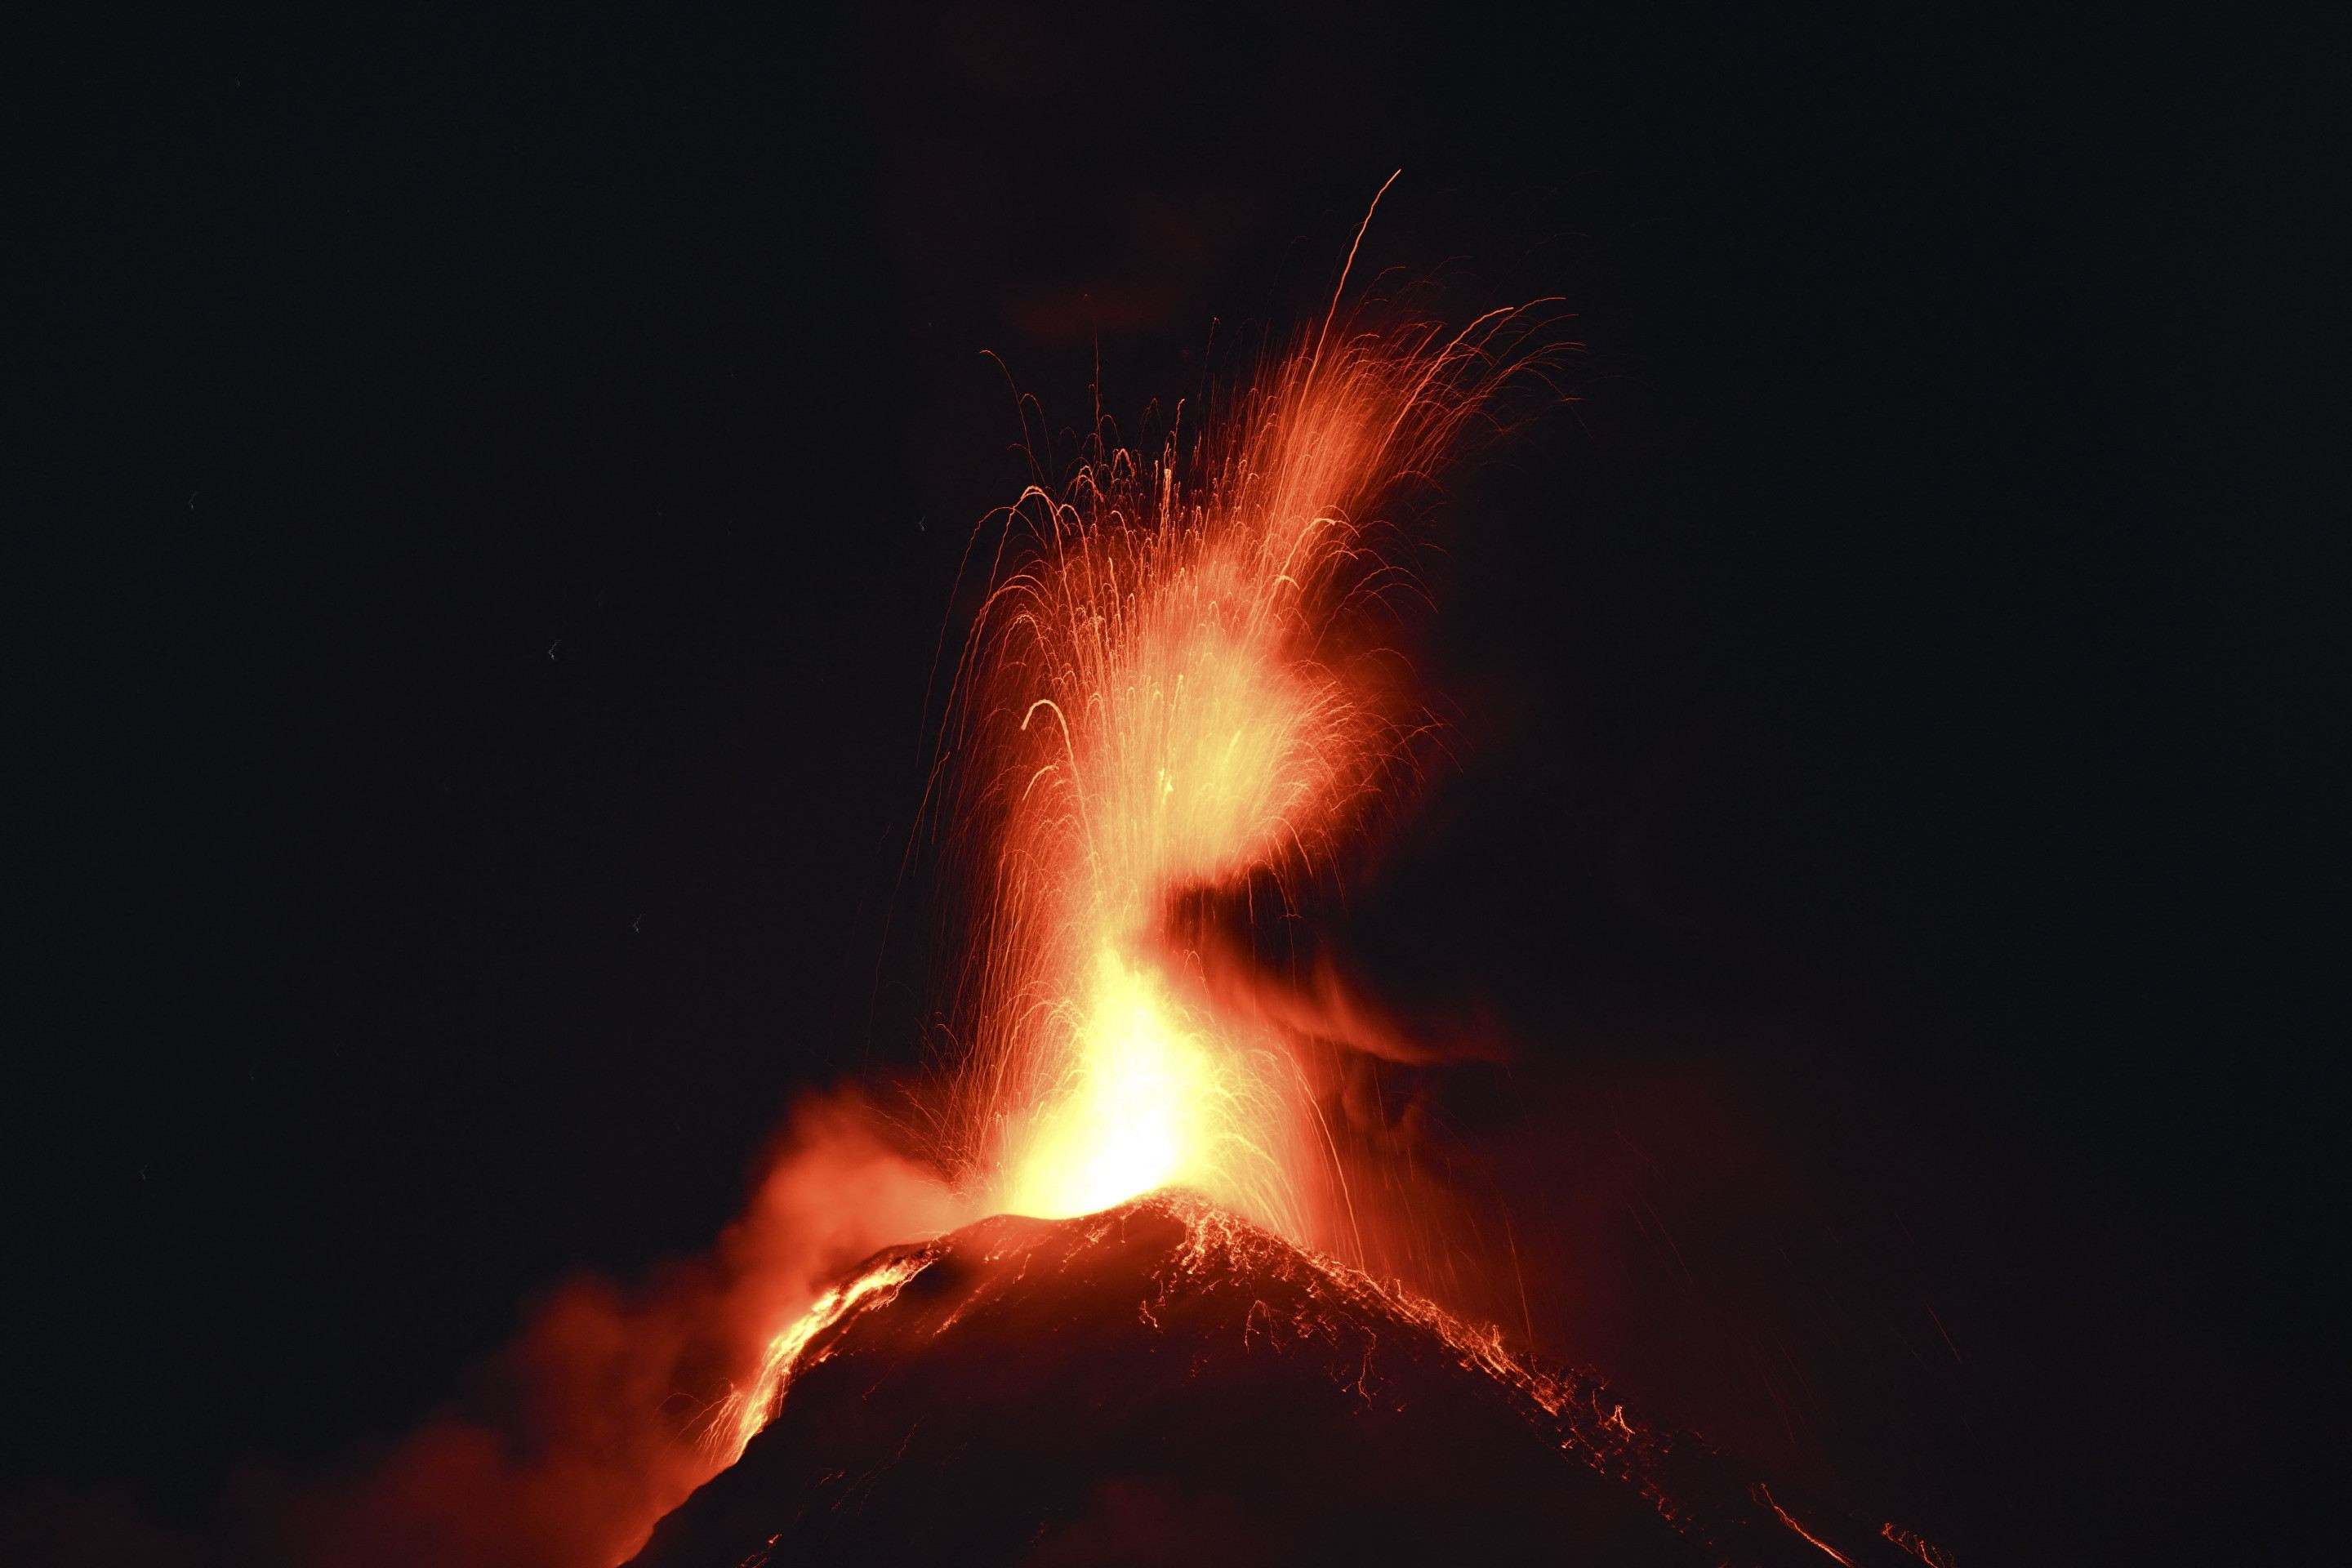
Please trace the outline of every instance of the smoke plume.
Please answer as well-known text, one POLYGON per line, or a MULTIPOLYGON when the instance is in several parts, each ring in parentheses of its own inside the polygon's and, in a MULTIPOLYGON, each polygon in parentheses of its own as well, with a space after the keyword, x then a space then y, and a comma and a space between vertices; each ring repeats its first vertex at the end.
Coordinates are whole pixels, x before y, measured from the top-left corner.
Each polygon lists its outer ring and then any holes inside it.
POLYGON ((604 1568, 632 1554, 659 1519, 733 1458, 710 1437, 711 1416, 730 1390, 751 1384, 777 1330, 803 1311, 838 1273, 884 1246, 941 1232, 969 1217, 942 1179, 897 1150, 865 1101, 846 1096, 803 1104, 793 1116, 746 1210, 706 1257, 670 1266, 638 1289, 584 1277, 558 1288, 485 1369, 471 1398, 436 1415, 366 1468, 296 1498, 273 1526, 276 1553, 296 1562, 349 1568, 429 1563, 460 1568, 604 1568))

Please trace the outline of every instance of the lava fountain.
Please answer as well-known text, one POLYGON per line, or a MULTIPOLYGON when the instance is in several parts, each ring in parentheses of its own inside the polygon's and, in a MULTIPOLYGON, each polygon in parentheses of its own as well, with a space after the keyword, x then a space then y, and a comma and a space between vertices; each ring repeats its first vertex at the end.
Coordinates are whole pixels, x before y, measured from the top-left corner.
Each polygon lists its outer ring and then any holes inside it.
POLYGON ((1333 868, 1335 848, 1409 757, 1414 721, 1397 711, 1378 636, 1390 596, 1409 585, 1367 520, 1385 492, 1440 455, 1496 369, 1495 339, 1524 318, 1500 311, 1451 335, 1423 325, 1381 333, 1324 333, 1291 359, 1205 443, 1191 475, 1172 437, 1154 458, 1101 447, 1059 495, 1034 488, 1001 517, 1004 552, 960 668, 949 743, 969 764, 963 814, 986 826, 984 912, 974 942, 977 1033, 950 1122, 963 1159, 982 1175, 993 1209, 1050 1218, 1093 1212, 1163 1186, 1184 1185, 1294 1241, 1337 1244, 1344 1202, 1328 1168, 1295 1061, 1268 1026, 1213 1005, 1193 953, 1167 931, 1171 900, 1186 891, 1270 886, 1283 896, 1333 868))

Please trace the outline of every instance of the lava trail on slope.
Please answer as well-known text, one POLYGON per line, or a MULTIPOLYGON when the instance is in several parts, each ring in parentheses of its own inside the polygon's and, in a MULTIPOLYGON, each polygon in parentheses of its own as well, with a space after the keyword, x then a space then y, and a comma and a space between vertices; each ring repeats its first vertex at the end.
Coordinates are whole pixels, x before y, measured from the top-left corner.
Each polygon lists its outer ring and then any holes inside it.
POLYGON ((1772 1490, 1695 1437, 1635 1423, 1596 1379, 1530 1373, 1485 1331, 1187 1194, 1163 1193, 1065 1221, 998 1215, 935 1240, 877 1254, 814 1311, 794 1346, 771 1421, 735 1463, 665 1520, 635 1563, 641 1568, 758 1568, 811 1563, 1464 1563, 1493 1553, 1626 1564, 1914 1564, 1941 1554, 1772 1490))

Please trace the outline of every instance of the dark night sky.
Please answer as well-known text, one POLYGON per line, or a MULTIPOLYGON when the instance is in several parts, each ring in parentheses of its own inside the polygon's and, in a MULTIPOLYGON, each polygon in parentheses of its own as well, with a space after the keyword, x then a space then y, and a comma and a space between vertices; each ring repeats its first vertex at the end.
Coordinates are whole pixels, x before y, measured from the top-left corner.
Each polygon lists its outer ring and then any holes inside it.
POLYGON ((1013 5, 955 20, 890 7, 725 28, 634 16, 446 21, 396 7, 151 36, 125 25, 35 52, 9 123, 32 185, 9 223, 23 629, 16 763, 43 786, 17 816, 27 985, 11 1033, 19 1136, 2 1476, 31 1496, 201 1533, 241 1475, 314 1468, 416 1421, 510 1333, 528 1299, 579 1268, 625 1278, 709 1244, 796 1090, 916 1063, 934 1006, 922 886, 898 883, 928 759, 925 689, 969 528, 1023 477, 997 353, 1064 426, 1086 419, 1097 350, 1108 410, 1192 394, 1314 310, 1370 193, 1402 164, 1364 267, 1432 276, 1452 309, 1557 293, 1576 314, 1575 395, 1453 479, 1428 527, 1441 612, 1422 655, 1460 755, 1333 938, 1402 1013, 1509 1040, 1516 1060, 1429 1085, 1474 1165, 1520 1195, 1538 1341, 1780 1465, 1944 1525, 1972 1562, 2251 1557, 2297 1475, 2256 1450, 2312 1372, 2303 1302, 2333 1247, 2319 1047, 2342 1032, 2315 993, 2342 941, 2326 666, 2342 652, 2341 372, 2320 325, 2343 277, 2343 32, 2210 36, 2156 23, 1691 24, 1618 6, 1506 28, 1424 6, 1108 12, 1013 5))

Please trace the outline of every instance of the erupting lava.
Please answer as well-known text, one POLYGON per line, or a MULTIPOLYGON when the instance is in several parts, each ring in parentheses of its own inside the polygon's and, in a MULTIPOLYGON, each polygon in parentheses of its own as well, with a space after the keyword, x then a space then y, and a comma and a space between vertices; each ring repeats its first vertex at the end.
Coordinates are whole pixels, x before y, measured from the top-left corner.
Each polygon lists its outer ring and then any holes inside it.
POLYGON ((1190 1023, 1155 970, 1130 966, 1116 949, 1105 945, 1063 1051, 1066 1063, 1045 1102, 1014 1124, 1015 1158, 1000 1208, 1010 1213, 1057 1217, 1102 1210, 1127 1197, 1182 1181, 1204 1185, 1232 1161, 1249 1164, 1280 1158, 1263 1143, 1249 1142, 1250 1127, 1272 1108, 1255 1103, 1248 1063, 1236 1068, 1230 1047, 1190 1023))
POLYGON ((1391 709, 1376 614, 1404 578, 1377 551, 1366 511, 1399 479, 1423 471, 1471 411, 1494 367, 1492 339, 1521 318, 1499 311, 1449 337, 1427 328, 1319 339, 1243 404, 1230 431, 1211 433, 1192 481, 1172 438, 1154 459, 1101 448, 1059 497, 1034 488, 1005 514, 1006 553, 962 664, 950 743, 967 759, 973 812, 992 829, 985 915, 976 940, 978 1036, 958 1109, 959 1150, 1001 1210, 1053 1218, 1087 1213, 1172 1184, 1190 1187, 1297 1242, 1341 1246, 1335 1195, 1297 1066, 1267 1025, 1213 1007, 1192 953, 1166 930, 1172 900, 1191 890, 1236 889, 1255 877, 1282 894, 1328 868, 1334 845, 1404 758, 1410 725, 1391 709))

